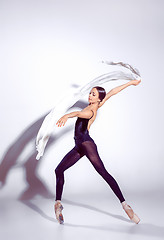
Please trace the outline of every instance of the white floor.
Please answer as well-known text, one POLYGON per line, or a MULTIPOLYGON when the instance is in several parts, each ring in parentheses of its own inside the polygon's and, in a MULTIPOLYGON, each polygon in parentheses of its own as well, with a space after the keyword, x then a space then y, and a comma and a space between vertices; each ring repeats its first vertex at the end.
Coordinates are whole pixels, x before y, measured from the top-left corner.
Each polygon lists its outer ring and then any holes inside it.
POLYGON ((146 239, 164 239, 164 223, 163 219, 164 213, 163 197, 157 192, 132 194, 128 193, 129 203, 137 214, 142 219, 138 225, 130 221, 121 206, 118 200, 114 197, 108 200, 105 196, 98 198, 98 194, 93 196, 78 196, 70 197, 69 199, 63 198, 63 203, 64 209, 63 211, 65 223, 61 225, 56 221, 53 208, 54 199, 48 199, 38 196, 31 200, 22 202, 11 197, 7 197, 3 188, 0 192, 0 233, 1 239, 10 240, 18 239, 24 240, 28 239, 50 240, 61 239, 59 240, 74 239, 82 240, 80 239, 103 239, 101 240, 109 239, 113 240, 118 239, 130 239, 134 240, 139 239, 145 240, 146 239))

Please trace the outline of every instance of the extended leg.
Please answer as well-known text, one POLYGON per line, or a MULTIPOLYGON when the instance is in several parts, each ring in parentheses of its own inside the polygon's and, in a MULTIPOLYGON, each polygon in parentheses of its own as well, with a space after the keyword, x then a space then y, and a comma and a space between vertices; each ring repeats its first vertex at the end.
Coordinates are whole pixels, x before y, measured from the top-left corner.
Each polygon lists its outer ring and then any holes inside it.
POLYGON ((97 147, 96 144, 90 141, 83 142, 83 147, 85 154, 88 158, 96 170, 104 179, 109 185, 120 201, 123 207, 123 208, 130 219, 137 224, 138 224, 140 220, 139 218, 133 210, 126 202, 118 185, 115 179, 109 174, 105 168, 103 163, 101 160, 97 151, 97 147))
POLYGON ((87 142, 83 142, 82 145, 84 149, 85 154, 92 164, 96 170, 103 178, 109 185, 118 198, 119 198, 120 202, 126 201, 125 200, 121 191, 115 179, 109 174, 105 168, 103 163, 99 156, 97 149, 97 147, 95 143, 90 141, 85 141, 87 142))

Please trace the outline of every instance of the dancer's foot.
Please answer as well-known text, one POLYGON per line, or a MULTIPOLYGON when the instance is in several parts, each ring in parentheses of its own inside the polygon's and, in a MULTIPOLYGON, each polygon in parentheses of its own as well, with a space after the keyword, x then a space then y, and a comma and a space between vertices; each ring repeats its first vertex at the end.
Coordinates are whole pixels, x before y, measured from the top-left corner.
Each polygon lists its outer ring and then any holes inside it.
POLYGON ((63 207, 60 201, 57 200, 54 207, 55 212, 56 216, 56 218, 60 224, 63 224, 64 223, 64 219, 62 213, 63 207))
POLYGON ((130 219, 137 224, 140 222, 140 218, 136 215, 136 212, 135 214, 133 210, 127 203, 123 205, 123 208, 130 219))

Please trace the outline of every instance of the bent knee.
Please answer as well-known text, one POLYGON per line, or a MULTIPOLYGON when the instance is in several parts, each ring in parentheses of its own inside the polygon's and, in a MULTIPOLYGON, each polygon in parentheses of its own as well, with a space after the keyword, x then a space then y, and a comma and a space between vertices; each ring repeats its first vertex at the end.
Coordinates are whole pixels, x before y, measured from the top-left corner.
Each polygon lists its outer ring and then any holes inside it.
POLYGON ((55 174, 58 176, 64 172, 62 171, 61 170, 58 166, 55 170, 55 174))
POLYGON ((59 171, 58 167, 54 170, 56 175, 60 174, 59 173, 59 171))

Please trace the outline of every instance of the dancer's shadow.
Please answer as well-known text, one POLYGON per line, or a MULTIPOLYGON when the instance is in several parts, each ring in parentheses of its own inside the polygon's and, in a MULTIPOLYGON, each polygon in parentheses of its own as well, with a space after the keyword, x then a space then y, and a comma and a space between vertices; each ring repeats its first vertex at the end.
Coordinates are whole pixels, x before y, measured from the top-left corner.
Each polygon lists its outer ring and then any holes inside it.
MULTIPOLYGON (((3 157, 1 161, 0 168, 0 186, 1 188, 5 185, 8 174, 9 176, 9 171, 18 164, 18 159, 21 154, 28 144, 32 142, 34 148, 32 152, 25 162, 26 163, 24 163, 18 166, 21 166, 25 168, 26 178, 28 185, 27 189, 22 194, 19 198, 20 200, 31 199, 37 194, 44 196, 42 197, 51 198, 55 196, 50 192, 50 191, 44 182, 39 176, 37 173, 38 167, 40 163, 44 158, 46 156, 42 157, 39 161, 36 158, 37 153, 35 149, 35 139, 37 134, 44 119, 47 114, 47 113, 31 125, 24 131, 20 135, 10 146, 7 150, 3 157)), ((45 155, 48 148, 57 141, 70 131, 73 129, 70 127, 66 127, 60 134, 56 134, 55 137, 50 137, 50 138, 46 147, 45 155)), ((78 102, 74 104, 71 108, 77 107, 81 109, 87 106, 87 103, 82 101, 78 101, 78 102)))
MULTIPOLYGON (((131 221, 119 215, 113 214, 107 212, 92 206, 86 204, 80 203, 75 202, 64 199, 62 199, 62 202, 73 206, 77 206, 88 209, 94 211, 110 216, 114 218, 121 219, 119 220, 125 221, 131 223, 131 221)), ((48 216, 36 205, 30 201, 25 200, 21 201, 26 205, 32 209, 36 212, 40 214, 43 217, 49 220, 54 222, 55 220, 52 218, 48 216)))
POLYGON ((22 204, 23 203, 31 209, 36 212, 41 216, 46 219, 50 221, 58 223, 56 219, 47 215, 48 214, 44 213, 45 212, 36 205, 37 204, 32 203, 32 201, 26 200, 22 200, 22 204))
MULTIPOLYGON (((141 237, 151 237, 162 238, 163 240, 164 232, 164 227, 163 227, 148 223, 144 223, 140 222, 139 224, 135 224, 133 223, 129 220, 119 215, 114 214, 107 212, 95 207, 91 206, 87 204, 74 202, 75 201, 71 201, 64 199, 63 198, 63 203, 68 204, 73 206, 71 207, 77 206, 89 209, 89 210, 104 214, 109 216, 126 222, 131 223, 129 226, 123 227, 119 224, 114 224, 107 226, 107 224, 97 226, 99 225, 95 224, 97 225, 91 224, 93 225, 87 224, 78 224, 76 219, 75 223, 70 223, 64 222, 64 226, 73 228, 92 229, 96 231, 98 230, 103 231, 109 232, 124 233, 131 235, 137 235, 141 237)), ((49 216, 42 211, 39 207, 32 203, 28 201, 23 201, 23 203, 38 213, 44 218, 57 224, 59 224, 55 218, 49 216)))
POLYGON ((122 216, 110 213, 109 213, 105 211, 89 205, 81 203, 74 202, 69 200, 64 200, 66 199, 62 200, 62 202, 63 202, 70 205, 77 206, 84 208, 86 208, 90 210, 94 211, 110 216, 114 218, 119 219, 123 221, 125 221, 131 223, 131 222, 130 220, 123 217, 122 216))

